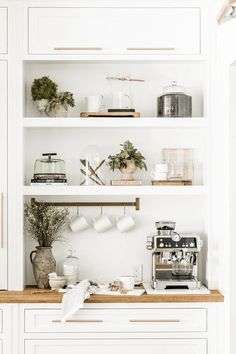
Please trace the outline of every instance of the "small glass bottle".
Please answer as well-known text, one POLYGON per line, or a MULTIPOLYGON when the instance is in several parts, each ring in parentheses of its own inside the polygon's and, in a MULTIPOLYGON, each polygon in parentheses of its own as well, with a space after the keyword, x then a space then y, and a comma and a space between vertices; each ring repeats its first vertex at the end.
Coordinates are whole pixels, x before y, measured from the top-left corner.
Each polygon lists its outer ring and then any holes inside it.
POLYGON ((66 285, 76 285, 76 284, 79 280, 79 261, 78 257, 74 256, 72 250, 71 251, 70 249, 69 254, 61 263, 61 272, 64 277, 65 277, 66 285))

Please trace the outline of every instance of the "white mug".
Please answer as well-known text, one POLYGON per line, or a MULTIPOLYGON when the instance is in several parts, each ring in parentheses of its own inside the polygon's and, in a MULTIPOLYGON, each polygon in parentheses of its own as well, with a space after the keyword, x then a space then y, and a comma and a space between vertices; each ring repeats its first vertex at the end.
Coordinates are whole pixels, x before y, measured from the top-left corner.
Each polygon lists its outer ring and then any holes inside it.
POLYGON ((101 233, 106 231, 112 228, 113 226, 113 225, 110 219, 107 215, 100 215, 95 218, 94 221, 93 225, 96 232, 101 233))
POLYGON ((151 177, 155 180, 167 180, 168 178, 168 164, 156 164, 154 165, 154 169, 151 173, 151 177))
POLYGON ((87 219, 82 215, 77 215, 72 221, 70 224, 70 227, 71 231, 75 232, 79 232, 84 230, 90 227, 90 225, 87 219))
POLYGON ((131 97, 127 94, 124 93, 120 91, 117 91, 112 93, 112 108, 115 109, 127 109, 132 108, 132 101, 131 97))
POLYGON ((103 96, 101 95, 94 95, 86 97, 87 112, 99 112, 104 106, 103 104, 102 106, 103 96))
POLYGON ((134 289, 135 281, 135 277, 133 276, 121 276, 116 279, 116 280, 121 282, 122 286, 122 290, 130 291, 134 289))
POLYGON ((121 233, 124 233, 129 231, 135 227, 135 222, 132 216, 128 215, 123 215, 123 216, 118 218, 116 224, 116 225, 118 229, 121 233))

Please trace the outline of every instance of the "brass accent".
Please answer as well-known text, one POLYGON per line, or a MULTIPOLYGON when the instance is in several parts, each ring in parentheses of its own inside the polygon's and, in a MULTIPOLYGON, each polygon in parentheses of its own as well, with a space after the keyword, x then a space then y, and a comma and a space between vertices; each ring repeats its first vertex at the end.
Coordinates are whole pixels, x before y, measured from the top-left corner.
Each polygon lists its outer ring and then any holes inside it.
POLYGON ((166 47, 167 48, 163 47, 155 47, 157 48, 153 47, 154 48, 150 47, 145 47, 147 48, 143 47, 144 48, 140 47, 131 47, 127 48, 127 50, 132 51, 174 51, 175 49, 176 48, 166 47))
MULTIPOLYGON (((64 322, 69 323, 101 323, 104 321, 102 320, 67 320, 64 322)), ((52 320, 53 323, 60 323, 63 321, 59 320, 52 320)))
POLYGON ((75 51, 73 50, 78 51, 76 50, 80 51, 84 51, 85 49, 85 51, 89 50, 93 51, 94 50, 99 51, 103 49, 100 47, 55 47, 54 50, 59 51, 75 51))
POLYGON ((134 323, 178 323, 182 321, 178 320, 140 320, 136 319, 138 320, 129 320, 129 322, 134 323))
MULTIPOLYGON (((140 199, 136 197, 135 202, 46 202, 45 204, 52 206, 59 207, 115 207, 122 206, 124 207, 131 206, 135 207, 136 210, 140 210, 140 199)), ((32 198, 31 201, 32 204, 35 203, 37 204, 41 202, 39 202, 34 198, 32 198)))

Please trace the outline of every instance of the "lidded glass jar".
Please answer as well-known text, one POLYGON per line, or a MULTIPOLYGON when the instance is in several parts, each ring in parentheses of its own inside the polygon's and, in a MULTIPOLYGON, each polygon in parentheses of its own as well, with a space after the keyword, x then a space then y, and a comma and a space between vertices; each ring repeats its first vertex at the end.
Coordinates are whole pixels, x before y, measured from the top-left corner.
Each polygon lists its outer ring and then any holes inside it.
POLYGON ((57 153, 44 153, 41 155, 46 157, 44 158, 38 159, 35 161, 34 170, 34 178, 37 179, 52 178, 57 179, 55 178, 61 179, 65 179, 66 177, 65 164, 64 160, 55 158, 53 157, 57 155, 57 153))
POLYGON ((169 164, 168 165, 168 180, 173 181, 186 181, 193 182, 194 174, 193 150, 194 149, 185 149, 171 148, 169 149, 162 149, 162 155, 163 163, 169 164))
POLYGON ((183 87, 178 85, 176 81, 172 81, 170 85, 163 88, 163 95, 158 98, 158 117, 192 117, 192 97, 187 95, 183 87))
POLYGON ((66 282, 66 285, 76 285, 76 284, 79 280, 79 261, 78 257, 74 256, 72 250, 71 251, 70 249, 69 254, 61 263, 61 273, 64 277, 66 282))
POLYGON ((100 147, 98 147, 94 145, 90 145, 81 153, 80 164, 81 180, 80 185, 105 185, 106 183, 106 163, 99 148, 100 147))

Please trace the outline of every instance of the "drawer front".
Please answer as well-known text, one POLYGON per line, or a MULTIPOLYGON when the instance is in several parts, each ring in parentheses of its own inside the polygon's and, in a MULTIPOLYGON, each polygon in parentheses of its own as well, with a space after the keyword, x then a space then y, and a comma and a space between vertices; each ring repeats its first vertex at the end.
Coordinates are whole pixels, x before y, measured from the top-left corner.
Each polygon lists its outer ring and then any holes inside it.
POLYGON ((29 54, 135 54, 200 54, 200 19, 201 17, 199 8, 188 8, 178 7, 174 8, 142 7, 107 7, 97 8, 76 7, 74 8, 29 8, 28 12, 29 20, 29 54))
POLYGON ((160 353, 162 352, 166 354, 207 354, 206 340, 202 339, 158 339, 154 340, 146 339, 136 339, 134 340, 61 340, 25 340, 25 354, 66 354, 64 353, 76 354, 80 353, 87 354, 94 354, 98 353, 109 354, 118 354, 122 353, 127 354, 147 354, 160 353))
POLYGON ((0 8, 0 54, 6 54, 7 52, 7 31, 8 33, 7 29, 8 25, 7 26, 8 20, 8 12, 7 8, 1 7, 0 8))
POLYGON ((25 332, 29 333, 66 332, 128 332, 204 332, 207 328, 206 309, 81 309, 65 323, 61 323, 61 310, 57 309, 25 309, 25 332))

